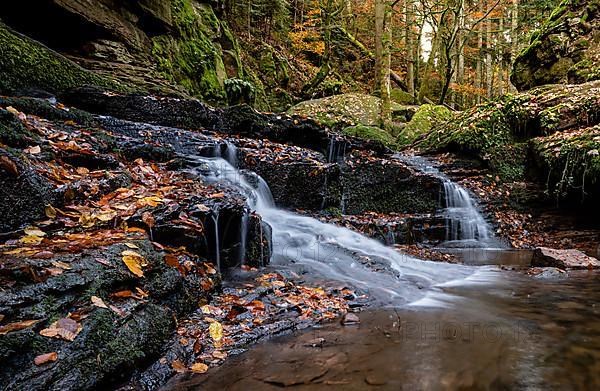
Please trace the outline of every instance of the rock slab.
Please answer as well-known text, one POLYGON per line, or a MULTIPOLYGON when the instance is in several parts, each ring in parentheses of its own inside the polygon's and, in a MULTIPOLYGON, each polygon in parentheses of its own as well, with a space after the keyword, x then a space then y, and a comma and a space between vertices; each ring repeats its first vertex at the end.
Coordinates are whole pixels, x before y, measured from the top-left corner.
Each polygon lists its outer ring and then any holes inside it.
POLYGON ((600 262, 595 258, 589 256, 578 250, 573 249, 565 250, 560 250, 542 247, 535 250, 532 262, 532 266, 537 267, 556 267, 560 269, 595 269, 600 268, 600 262))

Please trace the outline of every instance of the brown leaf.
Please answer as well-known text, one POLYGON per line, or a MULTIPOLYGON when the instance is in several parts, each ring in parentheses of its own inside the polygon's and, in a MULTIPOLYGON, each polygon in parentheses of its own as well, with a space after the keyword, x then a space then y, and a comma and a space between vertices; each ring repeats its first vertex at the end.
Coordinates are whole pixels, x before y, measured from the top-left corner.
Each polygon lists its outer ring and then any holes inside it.
POLYGON ((179 373, 185 372, 187 368, 186 367, 180 360, 174 360, 171 365, 174 370, 179 373))
POLYGON ((33 155, 41 153, 41 149, 40 146, 34 146, 29 148, 28 148, 23 151, 26 153, 31 154, 33 155))
POLYGON ((10 323, 6 325, 2 326, 0 326, 0 335, 4 335, 10 332, 25 329, 34 325, 40 321, 41 320, 24 320, 26 321, 21 321, 10 323))
POLYGON ((192 365, 191 370, 195 373, 205 373, 207 372, 209 367, 206 364, 202 363, 196 363, 192 365))
POLYGON ((101 298, 100 298, 96 296, 91 296, 91 301, 93 305, 97 307, 102 308, 108 309, 108 307, 101 298))
POLYGON ((142 221, 150 228, 154 227, 155 223, 155 220, 153 216, 150 212, 144 212, 142 215, 142 221))
POLYGON ((63 339, 69 341, 73 341, 77 336, 82 329, 82 325, 72 319, 68 318, 63 318, 53 323, 47 328, 40 331, 40 335, 47 337, 63 339))
POLYGON ((40 366, 47 363, 51 362, 55 362, 58 358, 58 354, 55 352, 50 352, 52 353, 48 353, 37 356, 34 360, 35 365, 40 366))

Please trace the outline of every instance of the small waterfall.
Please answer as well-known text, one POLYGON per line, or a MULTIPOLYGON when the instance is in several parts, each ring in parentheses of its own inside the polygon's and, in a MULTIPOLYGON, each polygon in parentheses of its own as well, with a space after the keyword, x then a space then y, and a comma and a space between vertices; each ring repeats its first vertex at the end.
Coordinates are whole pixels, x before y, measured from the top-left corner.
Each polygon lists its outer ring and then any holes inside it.
POLYGON ((238 150, 236 145, 229 141, 226 141, 226 148, 224 157, 226 161, 230 163, 233 167, 237 168, 238 166, 238 150))
POLYGON ((451 241, 464 240, 484 241, 490 239, 490 229, 488 224, 482 215, 479 211, 470 195, 466 189, 453 182, 446 180, 444 186, 446 205, 445 214, 448 220, 447 235, 447 240, 451 241))
POLYGON ((212 218, 214 223, 215 235, 215 259, 217 267, 217 270, 221 271, 220 247, 219 232, 219 226, 218 222, 219 218, 219 211, 217 210, 216 209, 212 215, 212 218))
POLYGON ((249 210, 245 208, 244 211, 241 222, 240 237, 240 260, 239 258, 240 265, 244 265, 246 261, 246 256, 247 238, 248 232, 249 214, 249 210))
POLYGON ((459 247, 463 245, 467 247, 479 246, 485 246, 504 247, 493 235, 493 231, 489 223, 485 220, 472 196, 465 188, 452 181, 442 173, 425 158, 416 156, 411 156, 395 155, 398 159, 425 173, 438 177, 443 181, 444 191, 445 208, 442 212, 446 219, 446 235, 447 245, 454 247, 459 247))

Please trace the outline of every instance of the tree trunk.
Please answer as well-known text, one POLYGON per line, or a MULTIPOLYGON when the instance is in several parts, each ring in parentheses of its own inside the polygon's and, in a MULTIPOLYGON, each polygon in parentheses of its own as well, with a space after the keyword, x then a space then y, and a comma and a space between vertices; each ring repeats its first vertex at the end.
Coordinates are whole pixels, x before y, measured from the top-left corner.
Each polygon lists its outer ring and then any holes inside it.
POLYGON ((415 53, 413 33, 414 13, 414 5, 413 0, 406 0, 405 5, 405 19, 406 23, 405 30, 405 34, 406 42, 405 42, 407 57, 407 74, 406 79, 407 89, 410 94, 414 96, 415 90, 415 53))
POLYGON ((487 95, 488 99, 493 98, 493 80, 494 76, 493 72, 492 39, 492 20, 489 16, 486 25, 486 71, 487 95))
MULTIPOLYGON (((481 91, 483 88, 483 72, 482 68, 483 56, 483 27, 481 24, 478 30, 478 47, 476 63, 476 73, 475 78, 476 76, 475 84, 477 88, 481 91)), ((479 5, 479 10, 482 15, 484 12, 484 2, 480 0, 479 5)), ((476 99, 477 103, 481 103, 481 97, 479 93, 476 99)))
POLYGON ((381 123, 384 128, 388 127, 391 122, 391 100, 390 96, 391 92, 390 79, 391 57, 392 33, 391 25, 392 17, 392 12, 391 7, 386 0, 376 0, 375 7, 376 35, 375 33, 376 44, 375 42, 376 50, 375 56, 376 66, 375 65, 376 73, 375 77, 376 83, 375 89, 382 100, 380 116, 381 123))

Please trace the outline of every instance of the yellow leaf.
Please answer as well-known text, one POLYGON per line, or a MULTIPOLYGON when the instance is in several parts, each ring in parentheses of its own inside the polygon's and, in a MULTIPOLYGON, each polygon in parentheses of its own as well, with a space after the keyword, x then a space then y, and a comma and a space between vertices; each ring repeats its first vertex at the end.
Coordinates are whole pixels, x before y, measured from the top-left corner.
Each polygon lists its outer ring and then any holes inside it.
POLYGON ((124 243, 128 248, 133 249, 139 249, 139 247, 133 243, 127 242, 125 243, 124 243))
POLYGON ((102 212, 94 215, 94 217, 103 222, 107 222, 113 220, 117 215, 117 213, 113 211, 104 211, 102 212))
POLYGON ((42 242, 43 238, 39 236, 27 235, 29 236, 22 237, 19 241, 25 244, 38 244, 42 242))
POLYGON ((100 298, 96 296, 91 296, 91 301, 93 305, 97 307, 102 308, 108 309, 108 307, 101 298, 100 298))
POLYGON ((203 373, 207 372, 208 368, 208 367, 206 364, 202 363, 196 363, 192 365, 191 370, 195 373, 203 373))
POLYGON ((133 251, 127 250, 122 252, 122 259, 124 263, 131 272, 138 277, 143 277, 144 275, 142 268, 142 262, 144 262, 144 258, 139 254, 133 251))
POLYGON ((45 233, 38 228, 33 226, 31 226, 26 228, 25 228, 24 232, 26 235, 33 236, 43 237, 46 236, 46 233, 45 233))
POLYGON ((55 219, 57 216, 57 212, 55 208, 51 205, 47 205, 45 208, 45 213, 47 217, 51 219, 55 219))
POLYGON ((220 341, 223 337, 223 328, 220 322, 215 322, 210 324, 209 329, 209 333, 211 337, 214 341, 220 341))

